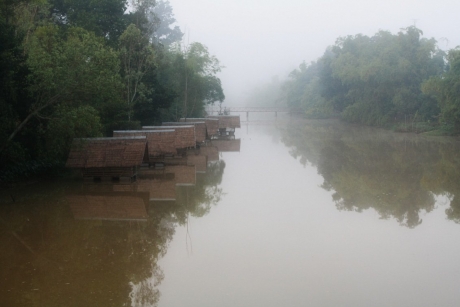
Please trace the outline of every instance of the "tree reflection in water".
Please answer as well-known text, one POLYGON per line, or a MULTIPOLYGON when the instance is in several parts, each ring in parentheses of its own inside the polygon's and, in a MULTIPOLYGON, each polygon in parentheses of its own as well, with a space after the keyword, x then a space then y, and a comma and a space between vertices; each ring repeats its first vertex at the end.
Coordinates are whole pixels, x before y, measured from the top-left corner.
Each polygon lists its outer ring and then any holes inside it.
MULTIPOLYGON (((208 214, 212 206, 218 203, 222 195, 220 184, 225 166, 224 161, 217 161, 208 168, 207 173, 198 177, 194 187, 177 187, 177 200, 173 202, 149 202, 148 193, 136 191, 133 185, 123 185, 116 187, 107 184, 89 185, 79 183, 37 184, 24 190, 9 191, 14 194, 15 202, 7 195, 1 198, 0 215, 0 239, 3 244, 0 256, 0 301, 2 306, 157 306, 160 298, 158 287, 164 276, 157 262, 165 253, 178 225, 185 225, 188 215, 199 217, 208 214), (95 219, 74 219, 75 208, 71 208, 72 197, 77 195, 100 204, 95 219), (136 220, 132 205, 133 199, 143 200, 148 214, 147 218, 136 220), (105 202, 113 202, 114 195, 117 200, 117 212, 109 212, 110 205, 105 202), (123 209, 123 199, 130 199, 130 203, 123 209), (123 213, 130 219, 123 220, 123 213)), ((88 207, 84 205, 79 207, 80 216, 87 218, 81 211, 88 207)))
POLYGON ((447 217, 455 222, 460 223, 460 204, 458 199, 460 176, 460 159, 459 154, 460 144, 456 138, 428 137, 410 134, 399 134, 374 128, 353 126, 335 121, 318 121, 312 120, 292 122, 283 130, 283 142, 289 147, 292 156, 299 159, 303 165, 309 163, 317 168, 318 172, 324 179, 323 188, 334 193, 332 197, 338 209, 359 212, 371 208, 375 209, 383 219, 394 218, 402 225, 413 228, 423 222, 419 213, 432 211, 435 207, 435 195, 446 195, 451 199, 450 208, 446 210, 447 217))

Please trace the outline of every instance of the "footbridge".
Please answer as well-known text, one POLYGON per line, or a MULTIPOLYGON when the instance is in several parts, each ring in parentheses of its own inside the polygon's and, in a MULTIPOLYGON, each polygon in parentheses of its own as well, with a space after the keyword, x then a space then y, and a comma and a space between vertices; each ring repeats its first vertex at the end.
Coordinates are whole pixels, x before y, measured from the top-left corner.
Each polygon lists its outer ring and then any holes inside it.
POLYGON ((276 118, 278 113, 291 113, 295 112, 295 111, 287 107, 226 107, 224 108, 212 107, 207 109, 208 114, 211 115, 221 114, 242 113, 246 113, 246 119, 249 119, 249 114, 250 112, 257 113, 274 113, 276 118))

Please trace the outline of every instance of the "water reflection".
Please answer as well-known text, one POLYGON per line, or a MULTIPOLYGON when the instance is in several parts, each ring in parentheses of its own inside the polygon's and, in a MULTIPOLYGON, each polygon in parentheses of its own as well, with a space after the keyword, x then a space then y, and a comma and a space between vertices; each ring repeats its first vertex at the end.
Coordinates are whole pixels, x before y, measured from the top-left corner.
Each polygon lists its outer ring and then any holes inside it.
POLYGON ((65 197, 75 219, 125 221, 147 221, 148 217, 147 212, 146 203, 148 203, 148 193, 141 193, 125 192, 116 186, 110 186, 107 192, 99 185, 86 185, 87 189, 82 189, 79 194, 70 194, 65 197))
POLYGON ((240 152, 241 144, 241 140, 239 139, 213 139, 211 144, 217 148, 219 152, 240 152))
POLYGON ((137 181, 130 184, 63 182, 57 184, 37 183, 25 189, 13 189, 2 195, 0 210, 0 238, 3 245, 0 255, 0 301, 2 306, 157 306, 160 296, 158 287, 165 276, 156 262, 165 254, 177 226, 186 224, 189 216, 201 217, 210 212, 211 208, 219 202, 223 194, 220 185, 225 167, 225 161, 216 160, 214 151, 214 155, 203 173, 197 173, 195 165, 166 166, 163 170, 144 170, 137 181))
POLYGON ((373 207, 383 219, 394 218, 402 225, 413 228, 422 223, 421 212, 431 212, 435 207, 435 196, 444 194, 450 198, 450 208, 446 210, 447 217, 455 222, 460 223, 460 203, 459 199, 460 165, 460 143, 454 138, 429 137, 401 134, 370 128, 357 127, 343 124, 337 121, 297 121, 289 124, 283 131, 283 141, 290 149, 290 153, 302 163, 316 166, 320 175, 324 178, 323 188, 333 192, 332 197, 338 209, 360 212, 373 207))

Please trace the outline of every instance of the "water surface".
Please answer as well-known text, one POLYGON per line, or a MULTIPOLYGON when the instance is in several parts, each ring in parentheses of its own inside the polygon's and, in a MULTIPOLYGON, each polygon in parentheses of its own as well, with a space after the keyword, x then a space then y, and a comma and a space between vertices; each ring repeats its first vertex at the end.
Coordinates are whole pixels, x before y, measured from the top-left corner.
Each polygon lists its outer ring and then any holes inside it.
POLYGON ((335 121, 279 121, 273 122, 252 122, 238 130, 236 138, 241 139, 240 151, 220 152, 218 161, 210 162, 204 174, 198 172, 195 183, 190 183, 178 170, 147 174, 135 184, 87 184, 77 181, 54 183, 43 182, 2 192, 0 235, 3 247, 0 253, 0 301, 2 306, 321 306, 456 306, 460 296, 457 287, 460 282, 460 204, 457 196, 460 191, 460 143, 455 138, 432 138, 345 125, 335 121))

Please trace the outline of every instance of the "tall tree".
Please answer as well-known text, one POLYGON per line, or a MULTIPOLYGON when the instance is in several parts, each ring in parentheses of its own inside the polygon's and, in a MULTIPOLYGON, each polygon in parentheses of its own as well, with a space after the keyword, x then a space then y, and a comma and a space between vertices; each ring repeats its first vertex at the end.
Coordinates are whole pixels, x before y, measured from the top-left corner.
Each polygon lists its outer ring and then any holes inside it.
POLYGON ((422 88, 425 93, 434 97, 438 101, 441 111, 441 120, 453 127, 456 133, 460 132, 460 48, 449 50, 447 57, 448 63, 448 71, 442 76, 436 76, 424 83, 422 88))
POLYGON ((52 15, 56 23, 65 27, 73 26, 74 27, 80 27, 93 32, 98 36, 103 37, 110 42, 112 46, 116 45, 118 38, 126 27, 128 22, 126 13, 127 5, 127 0, 100 0, 96 1, 90 0, 48 0, 52 6, 52 15))
POLYGON ((131 121, 133 107, 136 102, 146 96, 149 90, 143 81, 143 79, 146 73, 155 66, 155 53, 152 46, 147 36, 142 34, 140 29, 133 24, 130 24, 120 37, 120 52, 123 68, 123 75, 125 83, 125 99, 128 109, 128 121, 131 121))
POLYGON ((42 112, 48 112, 52 106, 59 104, 67 104, 75 106, 89 104, 102 111, 119 101, 120 86, 118 54, 111 49, 106 47, 101 39, 90 33, 80 28, 72 28, 64 40, 59 37, 58 27, 51 25, 40 27, 35 31, 28 46, 28 53, 27 64, 31 72, 29 80, 30 84, 28 91, 34 98, 26 115, 20 119, 17 125, 10 134, 2 149, 27 125, 30 120, 36 117, 43 117, 42 112))
POLYGON ((381 31, 370 37, 361 34, 339 38, 334 46, 328 48, 322 58, 308 66, 303 63, 297 71, 292 72, 284 87, 286 100, 293 107, 301 106, 308 114, 316 116, 329 113, 333 111, 340 112, 343 118, 349 121, 373 125, 383 125, 406 118, 432 120, 437 116, 439 111, 434 100, 421 92, 421 83, 432 76, 440 75, 444 68, 444 53, 437 48, 435 39, 422 38, 422 31, 413 26, 402 30, 398 34, 394 35, 386 31, 381 31))
POLYGON ((153 10, 153 13, 150 17, 151 22, 156 24, 155 30, 152 36, 152 38, 155 43, 159 43, 165 46, 169 46, 174 43, 180 42, 184 34, 177 25, 174 25, 176 22, 171 5, 170 5, 169 1, 160 1, 162 0, 156 2, 156 4, 153 10))
POLYGON ((209 53, 207 47, 200 43, 195 42, 182 49, 178 45, 174 53, 174 74, 177 81, 175 85, 176 89, 180 96, 173 107, 175 116, 189 117, 202 116, 203 114, 205 105, 212 104, 218 101, 222 102, 225 98, 221 85, 221 80, 215 75, 223 69, 218 59, 209 53))

